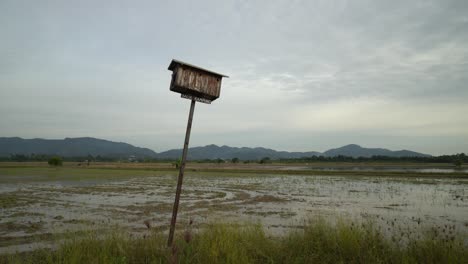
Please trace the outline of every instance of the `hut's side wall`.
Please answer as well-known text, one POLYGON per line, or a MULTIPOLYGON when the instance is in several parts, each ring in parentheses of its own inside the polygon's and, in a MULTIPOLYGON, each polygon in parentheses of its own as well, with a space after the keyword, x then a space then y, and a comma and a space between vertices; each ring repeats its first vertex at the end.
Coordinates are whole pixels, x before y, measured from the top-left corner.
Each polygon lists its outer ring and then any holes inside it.
POLYGON ((178 67, 176 70, 177 74, 176 75, 175 85, 199 93, 207 95, 210 97, 218 98, 220 94, 221 81, 221 77, 210 75, 200 71, 191 68, 183 67, 178 67))

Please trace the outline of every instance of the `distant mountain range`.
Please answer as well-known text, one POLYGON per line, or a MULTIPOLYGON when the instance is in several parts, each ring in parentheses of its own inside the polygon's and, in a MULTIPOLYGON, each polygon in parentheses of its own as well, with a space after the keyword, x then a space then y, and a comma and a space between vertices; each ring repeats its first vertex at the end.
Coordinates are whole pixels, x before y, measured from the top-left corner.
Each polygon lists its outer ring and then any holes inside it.
MULTIPOLYGON (((254 160, 261 159, 265 157, 268 157, 272 159, 289 158, 297 158, 315 156, 321 155, 321 153, 312 151, 310 152, 294 152, 278 151, 271 149, 263 148, 259 147, 255 148, 241 147, 242 148, 235 147, 211 145, 208 145, 203 147, 197 147, 189 148, 188 159, 194 160, 209 159, 231 159, 236 157, 242 160, 254 160)), ((182 154, 182 149, 173 149, 158 154, 158 158, 163 159, 174 159, 180 157, 182 154)))
POLYGON ((8 156, 12 154, 26 154, 24 155, 36 154, 57 155, 65 157, 85 157, 89 155, 95 156, 112 157, 128 157, 132 155, 139 157, 154 157, 158 154, 149 149, 137 147, 126 143, 119 142, 115 142, 99 139, 87 137, 77 138, 53 139, 24 139, 17 137, 12 137, 8 138, 4 137, 0 137, 0 156, 8 156))
MULTIPOLYGON (((87 137, 79 138, 67 138, 58 140, 38 139, 24 139, 17 137, 0 137, 0 157, 4 157, 16 154, 20 154, 27 155, 36 154, 57 155, 65 157, 84 157, 89 155, 96 156, 119 158, 126 158, 133 156, 140 158, 169 159, 176 159, 180 157, 182 153, 182 149, 174 149, 158 153, 146 148, 142 148, 121 142, 115 142, 99 139, 87 137)), ((296 152, 278 151, 271 149, 263 148, 235 147, 211 145, 190 148, 188 154, 188 159, 192 160, 213 159, 231 159, 236 157, 242 160, 257 160, 266 157, 273 159, 288 158, 298 158, 314 156, 324 156, 331 157, 341 155, 345 156, 358 157, 384 156, 393 157, 431 157, 429 155, 407 150, 392 151, 387 149, 379 148, 364 148, 358 145, 352 144, 341 147, 328 150, 322 153, 313 151, 307 152, 296 152)))
POLYGON ((359 157, 386 156, 389 157, 429 157, 432 155, 424 154, 408 150, 404 150, 392 151, 387 149, 379 148, 364 148, 358 145, 354 144, 350 144, 345 146, 338 148, 328 150, 323 153, 323 156, 329 156, 331 157, 340 155, 344 156, 359 157))

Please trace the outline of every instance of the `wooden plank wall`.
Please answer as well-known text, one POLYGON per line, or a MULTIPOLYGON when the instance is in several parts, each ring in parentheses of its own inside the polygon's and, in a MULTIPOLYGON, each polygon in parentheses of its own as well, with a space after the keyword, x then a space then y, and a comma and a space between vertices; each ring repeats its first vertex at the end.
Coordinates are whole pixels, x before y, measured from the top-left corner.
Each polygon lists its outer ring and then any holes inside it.
POLYGON ((177 72, 176 85, 179 86, 217 98, 220 94, 221 81, 221 77, 216 76, 205 73, 201 71, 198 71, 194 69, 183 67, 178 67, 177 72))

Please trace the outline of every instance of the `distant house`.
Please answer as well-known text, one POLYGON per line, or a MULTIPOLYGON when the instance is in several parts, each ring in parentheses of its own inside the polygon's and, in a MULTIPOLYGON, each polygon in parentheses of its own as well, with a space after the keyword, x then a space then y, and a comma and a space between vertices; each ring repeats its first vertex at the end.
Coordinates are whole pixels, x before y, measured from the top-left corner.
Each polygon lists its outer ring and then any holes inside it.
POLYGON ((128 161, 131 162, 137 162, 137 159, 135 155, 131 155, 130 157, 129 155, 128 161))

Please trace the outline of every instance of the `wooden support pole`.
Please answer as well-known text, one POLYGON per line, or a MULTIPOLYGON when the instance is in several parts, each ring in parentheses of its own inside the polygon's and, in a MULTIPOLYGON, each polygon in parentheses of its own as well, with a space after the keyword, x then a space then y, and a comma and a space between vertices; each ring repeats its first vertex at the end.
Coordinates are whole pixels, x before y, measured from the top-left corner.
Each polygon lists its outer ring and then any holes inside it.
POLYGON ((172 246, 174 235, 177 216, 180 197, 183 180, 185 166, 186 164, 186 159, 187 155, 190 136, 192 123, 195 104, 195 100, 192 100, 191 103, 189 115, 186 132, 183 151, 182 156, 180 167, 176 191, 175 201, 174 201, 172 217, 167 246, 170 247, 172 246))

